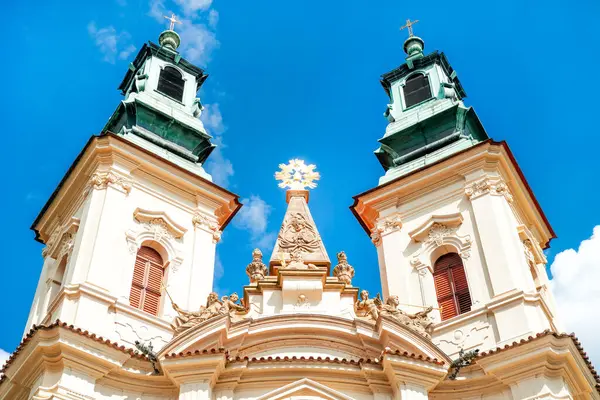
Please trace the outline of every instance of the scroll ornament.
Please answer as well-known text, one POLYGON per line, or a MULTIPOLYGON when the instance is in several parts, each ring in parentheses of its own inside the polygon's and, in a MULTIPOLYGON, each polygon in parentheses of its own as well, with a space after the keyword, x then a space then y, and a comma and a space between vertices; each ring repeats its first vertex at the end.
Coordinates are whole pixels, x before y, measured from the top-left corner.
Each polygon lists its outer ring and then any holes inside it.
POLYGON ((267 276, 268 270, 266 266, 262 261, 263 255, 260 249, 256 248, 252 254, 253 258, 251 263, 246 267, 246 272, 249 278, 251 283, 253 283, 263 279, 267 276))

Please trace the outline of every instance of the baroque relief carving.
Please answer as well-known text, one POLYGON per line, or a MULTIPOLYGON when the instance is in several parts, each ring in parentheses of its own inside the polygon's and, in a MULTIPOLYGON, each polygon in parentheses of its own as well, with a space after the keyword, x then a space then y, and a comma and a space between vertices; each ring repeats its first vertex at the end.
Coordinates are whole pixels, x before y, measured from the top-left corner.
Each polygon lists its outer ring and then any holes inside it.
POLYGON ((513 197, 507 185, 499 178, 494 179, 490 178, 485 178, 485 179, 466 185, 465 189, 465 193, 468 198, 472 200, 481 196, 485 194, 498 195, 504 196, 509 203, 513 202, 513 197))
POLYGON ((212 234, 213 238, 213 243, 217 243, 221 240, 222 232, 218 223, 207 216, 197 211, 194 214, 192 218, 192 223, 196 229, 203 229, 207 231, 212 234))
POLYGON ((403 224, 399 215, 393 215, 378 220, 375 225, 371 230, 371 239, 375 246, 380 246, 382 236, 384 236, 395 231, 400 230, 403 224))
POLYGON ((434 223, 431 227, 428 234, 428 238, 426 239, 425 244, 429 244, 433 243, 438 246, 442 246, 444 238, 450 236, 455 235, 458 228, 456 227, 449 227, 443 224, 439 223, 434 223))
POLYGON ((127 194, 129 194, 132 188, 132 181, 124 177, 119 176, 111 171, 105 172, 96 171, 92 175, 90 179, 90 183, 94 189, 98 190, 102 190, 107 188, 109 184, 117 187, 123 190, 127 194))
POLYGON ((347 285, 351 285, 351 281, 355 274, 354 268, 348 263, 346 254, 343 250, 337 254, 338 264, 334 267, 333 272, 333 276, 337 277, 339 280, 347 285))
POLYGON ((292 254, 300 252, 312 253, 318 249, 320 244, 320 237, 316 231, 301 213, 294 213, 285 221, 279 234, 279 246, 282 251, 292 254))
POLYGON ((54 229, 48 240, 46 241, 46 245, 42 250, 42 256, 45 257, 50 256, 55 259, 59 260, 65 255, 70 256, 73 249, 75 235, 79 227, 79 219, 74 217, 69 222, 54 229))

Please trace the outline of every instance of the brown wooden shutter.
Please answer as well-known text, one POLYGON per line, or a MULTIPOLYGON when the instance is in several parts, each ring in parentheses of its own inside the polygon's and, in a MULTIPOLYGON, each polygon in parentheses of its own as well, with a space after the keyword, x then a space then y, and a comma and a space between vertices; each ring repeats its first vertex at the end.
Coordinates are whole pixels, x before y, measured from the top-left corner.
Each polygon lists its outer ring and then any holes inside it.
POLYGON ((130 294, 130 305, 143 310, 154 315, 158 315, 160 303, 162 283, 164 273, 163 260, 159 253, 155 250, 146 246, 142 246, 138 251, 136 258, 132 283, 130 294))
POLYGON ((471 310, 471 300, 465 272, 461 257, 455 253, 449 253, 441 257, 436 261, 434 269, 434 280, 438 302, 443 311, 441 311, 442 321, 471 310))

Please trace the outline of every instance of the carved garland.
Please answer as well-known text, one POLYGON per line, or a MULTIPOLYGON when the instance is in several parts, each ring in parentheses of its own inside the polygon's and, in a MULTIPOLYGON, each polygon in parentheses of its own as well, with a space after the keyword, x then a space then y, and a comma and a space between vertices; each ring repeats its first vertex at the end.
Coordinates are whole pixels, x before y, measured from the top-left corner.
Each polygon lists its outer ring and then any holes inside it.
POLYGON ((513 203, 513 197, 508 187, 505 182, 500 179, 485 178, 485 179, 466 185, 465 189, 465 193, 470 200, 473 200, 483 195, 488 194, 500 196, 504 196, 509 203, 513 203))

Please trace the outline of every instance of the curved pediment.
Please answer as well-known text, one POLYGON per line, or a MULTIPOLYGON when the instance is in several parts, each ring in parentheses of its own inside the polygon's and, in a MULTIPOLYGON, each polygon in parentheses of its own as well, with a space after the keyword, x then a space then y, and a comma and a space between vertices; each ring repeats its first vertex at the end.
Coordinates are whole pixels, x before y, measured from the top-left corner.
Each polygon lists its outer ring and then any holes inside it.
POLYGON ((336 359, 356 360, 379 357, 386 348, 404 351, 447 362, 451 362, 445 354, 427 338, 399 323, 394 319, 381 315, 376 324, 360 319, 350 319, 325 315, 314 315, 282 314, 263 318, 243 320, 234 323, 225 315, 213 318, 193 327, 176 337, 159 352, 158 357, 163 359, 166 355, 191 353, 221 348, 234 356, 254 358, 269 357, 298 357, 309 356, 336 359))
POLYGON ((274 390, 259 397, 255 400, 275 400, 291 398, 339 400, 353 400, 353 398, 346 395, 327 386, 307 378, 304 378, 274 390))

